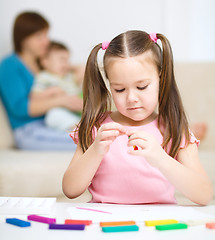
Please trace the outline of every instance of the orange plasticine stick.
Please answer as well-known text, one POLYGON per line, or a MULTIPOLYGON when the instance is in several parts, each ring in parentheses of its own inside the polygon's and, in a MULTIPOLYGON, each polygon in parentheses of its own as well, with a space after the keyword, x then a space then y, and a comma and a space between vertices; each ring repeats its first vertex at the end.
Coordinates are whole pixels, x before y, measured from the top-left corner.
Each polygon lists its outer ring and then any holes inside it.
POLYGON ((123 226, 130 225, 134 225, 137 223, 134 221, 120 221, 116 222, 100 222, 100 226, 102 227, 115 226, 123 226))

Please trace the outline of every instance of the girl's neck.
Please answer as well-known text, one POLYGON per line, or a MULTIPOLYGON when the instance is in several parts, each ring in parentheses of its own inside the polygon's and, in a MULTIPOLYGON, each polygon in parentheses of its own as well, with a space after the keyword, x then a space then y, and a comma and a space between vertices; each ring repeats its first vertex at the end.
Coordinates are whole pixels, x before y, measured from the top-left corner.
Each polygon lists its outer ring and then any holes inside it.
POLYGON ((158 113, 154 112, 149 116, 147 118, 140 121, 135 121, 122 115, 123 114, 119 114, 121 113, 117 111, 116 112, 112 112, 110 116, 112 120, 122 125, 127 126, 141 126, 149 123, 153 121, 157 118, 157 114, 158 113))
POLYGON ((21 59, 24 63, 30 70, 33 74, 37 74, 39 71, 40 70, 38 65, 37 60, 35 56, 29 52, 25 51, 22 52, 18 54, 21 59))

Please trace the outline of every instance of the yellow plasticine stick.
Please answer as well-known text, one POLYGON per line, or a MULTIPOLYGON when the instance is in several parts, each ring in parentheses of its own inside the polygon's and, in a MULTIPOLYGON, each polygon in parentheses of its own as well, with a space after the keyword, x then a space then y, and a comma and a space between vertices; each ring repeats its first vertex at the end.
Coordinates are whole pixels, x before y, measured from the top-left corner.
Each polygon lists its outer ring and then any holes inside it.
POLYGON ((174 219, 165 219, 163 220, 151 220, 145 221, 145 225, 148 226, 153 226, 160 225, 171 224, 178 223, 178 221, 174 219))

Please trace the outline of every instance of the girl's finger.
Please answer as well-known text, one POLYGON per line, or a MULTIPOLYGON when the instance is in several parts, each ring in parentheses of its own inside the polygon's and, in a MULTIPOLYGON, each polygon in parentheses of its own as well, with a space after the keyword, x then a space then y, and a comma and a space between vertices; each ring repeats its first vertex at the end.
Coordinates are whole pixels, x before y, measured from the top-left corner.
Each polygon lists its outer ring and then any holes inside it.
POLYGON ((146 144, 147 144, 145 140, 140 139, 136 139, 134 140, 129 140, 128 145, 129 146, 137 146, 143 149, 146 148, 146 144))
POLYGON ((144 151, 141 149, 137 149, 139 150, 128 150, 128 152, 129 154, 138 156, 143 155, 142 152, 144 151))
POLYGON ((104 146, 102 147, 106 147, 110 145, 113 141, 111 140, 105 140, 107 141, 103 141, 100 143, 104 146))
POLYGON ((138 139, 149 140, 152 136, 152 135, 144 131, 127 131, 126 133, 128 136, 130 141, 131 140, 138 139))
POLYGON ((99 139, 102 141, 103 141, 110 138, 115 137, 115 139, 118 135, 119 137, 120 132, 117 130, 109 130, 107 131, 103 131, 98 134, 99 139))
POLYGON ((101 131, 116 130, 117 130, 121 133, 126 134, 126 129, 121 125, 117 123, 114 123, 110 122, 112 123, 107 123, 102 125, 100 128, 101 131))

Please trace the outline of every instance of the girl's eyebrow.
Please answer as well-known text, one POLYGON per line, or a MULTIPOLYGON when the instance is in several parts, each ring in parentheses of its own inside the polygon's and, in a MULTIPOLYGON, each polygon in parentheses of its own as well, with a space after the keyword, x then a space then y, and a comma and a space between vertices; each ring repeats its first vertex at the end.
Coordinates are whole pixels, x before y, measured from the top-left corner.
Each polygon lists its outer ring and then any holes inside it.
MULTIPOLYGON (((135 83, 144 83, 151 80, 152 79, 147 78, 146 79, 142 79, 134 82, 135 83)), ((112 85, 119 86, 124 84, 125 83, 111 82, 110 81, 110 85, 112 85)))

